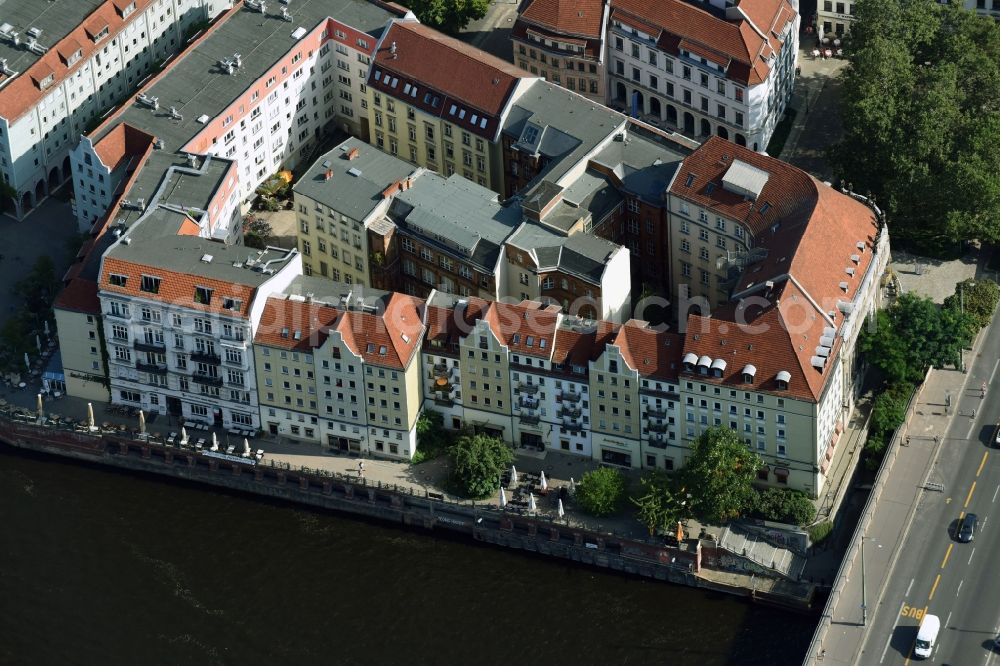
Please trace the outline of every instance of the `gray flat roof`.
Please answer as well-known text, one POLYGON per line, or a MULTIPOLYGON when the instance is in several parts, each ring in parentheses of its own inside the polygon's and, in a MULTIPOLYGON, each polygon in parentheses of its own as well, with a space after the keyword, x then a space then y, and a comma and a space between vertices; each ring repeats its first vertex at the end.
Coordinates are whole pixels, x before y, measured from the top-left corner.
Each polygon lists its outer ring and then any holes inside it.
POLYGON ((263 252, 243 246, 228 245, 195 236, 176 234, 187 217, 185 213, 162 205, 149 210, 145 216, 128 230, 124 237, 129 238, 128 244, 118 241, 107 251, 106 256, 142 265, 243 285, 255 287, 267 281, 272 275, 243 266, 250 257, 260 263, 279 259, 270 267, 277 271, 294 255, 294 251, 277 248, 269 248, 263 252), (211 262, 203 261, 204 255, 211 255, 211 262))
POLYGON ((596 222, 601 220, 622 202, 623 198, 602 174, 588 170, 570 184, 562 193, 563 199, 551 209, 546 216, 542 218, 542 223, 552 227, 567 234, 581 217, 588 215, 596 222))
POLYGON ((382 199, 382 192, 393 183, 404 179, 417 171, 417 167, 381 151, 353 136, 317 159, 293 186, 294 194, 308 197, 357 221, 363 221, 382 199), (357 156, 349 160, 346 155, 353 149, 357 150, 357 156), (328 181, 325 176, 327 170, 333 173, 328 181))
POLYGON ((133 103, 117 114, 115 122, 107 124, 90 137, 96 142, 118 122, 127 122, 152 134, 164 142, 164 151, 175 152, 205 127, 196 119, 203 115, 215 118, 299 42, 290 35, 300 26, 310 30, 329 16, 375 37, 381 34, 388 20, 395 15, 382 8, 362 0, 297 0, 289 6, 294 20, 288 23, 270 10, 267 17, 244 6, 221 24, 210 36, 169 63, 169 71, 142 92, 159 100, 159 111, 133 103), (217 63, 230 58, 236 53, 242 54, 242 64, 233 75, 227 74, 217 63), (172 106, 183 116, 182 120, 172 119, 170 112, 172 106))
POLYGON ((384 304, 393 292, 334 281, 327 278, 301 275, 295 277, 289 285, 280 293, 286 295, 303 296, 309 295, 313 302, 323 304, 340 309, 345 309, 342 302, 343 297, 351 295, 350 304, 347 309, 355 308, 360 299, 367 305, 380 303, 384 304))
POLYGON ((684 158, 692 152, 689 147, 634 124, 630 123, 625 141, 612 141, 593 157, 592 161, 609 169, 621 180, 626 190, 650 202, 660 202, 665 191, 684 158))
POLYGON ((625 123, 626 117, 622 114, 546 81, 536 81, 512 106, 503 129, 504 134, 526 145, 529 152, 542 154, 551 159, 550 165, 535 178, 555 181, 562 177, 569 168, 625 123), (525 126, 530 124, 545 131, 538 134, 540 138, 533 142, 526 142, 532 132, 524 133, 525 126))
POLYGON ((433 172, 427 172, 417 179, 411 188, 398 194, 390 207, 389 216, 397 225, 470 259, 479 266, 492 270, 495 266, 501 245, 520 224, 522 215, 520 206, 502 206, 496 193, 455 173, 447 179, 433 172))
POLYGON ((22 45, 15 48, 12 42, 6 39, 0 41, 0 58, 6 59, 8 68, 22 73, 38 60, 41 56, 22 46, 30 37, 27 32, 31 27, 43 31, 37 39, 37 43, 47 48, 51 48, 83 22, 87 16, 103 4, 103 0, 0 0, 0 25, 7 24, 18 34, 22 45))
POLYGON ((603 275, 606 263, 619 246, 595 235, 584 233, 574 234, 568 237, 557 234, 534 222, 524 222, 508 240, 509 244, 534 254, 540 269, 558 269, 582 277, 595 284, 599 284, 603 275))

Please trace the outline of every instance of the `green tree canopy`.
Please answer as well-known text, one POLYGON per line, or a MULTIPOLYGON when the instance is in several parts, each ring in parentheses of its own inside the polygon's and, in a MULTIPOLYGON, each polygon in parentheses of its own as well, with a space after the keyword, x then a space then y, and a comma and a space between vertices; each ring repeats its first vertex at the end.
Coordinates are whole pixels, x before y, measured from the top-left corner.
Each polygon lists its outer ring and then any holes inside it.
POLYGON ((489 7, 489 0, 409 0, 403 4, 413 11, 421 23, 428 25, 453 34, 465 28, 469 22, 481 19, 485 16, 489 7))
POLYGON ((747 447, 734 430, 719 425, 710 428, 694 441, 690 455, 683 470, 683 476, 688 492, 692 494, 692 503, 697 514, 710 523, 723 524, 744 514, 752 507, 754 489, 752 485, 763 463, 758 455, 747 447))
POLYGON ((924 0, 856 0, 854 24, 844 47, 851 63, 843 74, 841 113, 845 135, 831 150, 830 157, 840 177, 858 192, 874 192, 880 205, 887 211, 893 234, 929 250, 972 237, 997 242, 1000 238, 1000 116, 1000 26, 961 8, 961 3, 941 4, 924 0))
POLYGON ((685 507, 679 499, 683 492, 678 490, 673 479, 662 470, 652 470, 639 479, 644 492, 641 496, 629 498, 631 502, 637 507, 637 518, 647 529, 652 537, 658 530, 670 533, 676 524, 683 516, 685 507))
POLYGON ((773 521, 802 526, 807 525, 812 522, 816 514, 816 509, 814 504, 805 493, 797 490, 777 488, 767 488, 754 494, 753 501, 753 513, 763 519, 773 521))
POLYGON ((928 366, 961 365, 961 350, 971 342, 974 326, 970 316, 949 308, 940 308, 929 299, 905 292, 888 310, 879 311, 874 319, 865 325, 860 337, 860 345, 870 361, 884 372, 888 383, 906 382, 917 383, 922 380, 928 366))
POLYGON ((470 498, 480 498, 488 496, 497 491, 499 487, 501 474, 513 462, 513 451, 502 440, 482 434, 467 434, 459 437, 449 449, 453 485, 457 491, 470 498))
POLYGON ((274 232, 272 227, 268 221, 253 214, 245 216, 243 225, 244 241, 245 246, 260 249, 264 249, 270 244, 274 237, 274 232))
POLYGON ((865 446, 866 451, 869 455, 867 465, 875 470, 881 463, 881 454, 885 449, 893 433, 904 420, 907 406, 914 389, 914 385, 907 382, 897 382, 890 385, 877 395, 873 405, 868 436, 865 446))
POLYGON ((945 299, 944 304, 948 309, 963 311, 970 316, 977 329, 987 326, 991 321, 1000 298, 1000 287, 994 281, 987 279, 968 279, 957 284, 955 293, 945 299))
POLYGON ((589 513, 596 516, 604 516, 615 512, 621 507, 625 494, 625 480, 623 474, 617 469, 609 467, 601 467, 584 474, 576 489, 575 497, 580 506, 589 513))

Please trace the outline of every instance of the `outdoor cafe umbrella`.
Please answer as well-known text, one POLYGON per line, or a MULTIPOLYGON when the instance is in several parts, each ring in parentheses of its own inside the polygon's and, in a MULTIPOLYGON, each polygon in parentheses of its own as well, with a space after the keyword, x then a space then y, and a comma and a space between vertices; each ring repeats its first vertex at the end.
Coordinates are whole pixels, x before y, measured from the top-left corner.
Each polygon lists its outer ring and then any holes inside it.
POLYGON ((27 352, 25 352, 24 355, 24 360, 26 368, 29 370, 31 369, 29 356, 27 352))
POLYGON ((835 47, 839 47, 841 44, 841 40, 838 38, 833 40, 833 44, 835 47))
POLYGON ((188 436, 186 430, 186 428, 182 426, 181 433, 181 438, 180 443, 183 444, 187 444, 188 440, 188 436))
POLYGON ((512 466, 511 471, 511 477, 510 482, 511 486, 516 486, 518 482, 518 478, 516 468, 513 464, 512 466))
POLYGON ((244 438, 243 443, 243 457, 248 457, 251 451, 249 443, 247 438, 244 438))
POLYGON ((43 410, 43 403, 42 394, 38 392, 37 397, 37 408, 38 418, 43 418, 44 415, 43 410))
POLYGON ((143 410, 139 410, 138 415, 139 430, 140 434, 146 434, 146 422, 143 410))
POLYGON ((565 514, 563 503, 561 498, 558 501, 557 513, 559 518, 564 518, 565 514))
POLYGON ((39 352, 43 351, 42 350, 42 345, 40 335, 36 334, 36 346, 39 352))
POLYGON ((537 506, 534 498, 533 493, 529 493, 529 505, 528 507, 530 512, 537 512, 537 506))
POLYGON ((540 475, 540 487, 543 491, 548 489, 548 484, 543 470, 540 475))
POLYGON ((502 486, 500 489, 500 495, 499 504, 501 508, 505 508, 507 504, 506 494, 502 486))
POLYGON ((45 320, 44 323, 44 333, 48 338, 50 335, 50 331, 49 324, 47 320, 45 320))
POLYGON ((679 520, 677 524, 676 536, 678 543, 682 542, 684 537, 684 533, 682 524, 679 520))
POLYGON ((92 430, 95 426, 94 414, 93 410, 92 403, 88 402, 87 405, 87 419, 88 427, 92 430))
POLYGON ((575 492, 575 482, 573 477, 571 477, 570 482, 570 490, 573 492, 575 492))
POLYGON ((212 435, 212 440, 211 451, 218 451, 218 441, 216 433, 213 430, 212 435))

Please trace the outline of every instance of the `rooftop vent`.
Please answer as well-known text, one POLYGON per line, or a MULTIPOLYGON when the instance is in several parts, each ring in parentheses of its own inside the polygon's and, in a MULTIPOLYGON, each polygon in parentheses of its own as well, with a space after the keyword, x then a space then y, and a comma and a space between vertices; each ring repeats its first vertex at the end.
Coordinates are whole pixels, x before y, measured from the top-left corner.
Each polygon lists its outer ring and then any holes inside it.
POLYGON ((816 368, 821 370, 825 367, 826 359, 825 357, 817 356, 813 356, 810 360, 811 365, 816 368))
POLYGON ((847 267, 845 270, 848 275, 853 277, 855 274, 855 268, 853 267, 847 267))
POLYGON ((392 58, 395 59, 397 58, 397 45, 395 41, 393 41, 390 45, 390 53, 392 58))
POLYGON ((328 181, 332 179, 334 174, 333 173, 332 169, 327 169, 324 173, 324 181, 328 181))
POLYGON ((138 103, 149 108, 153 110, 158 110, 159 106, 157 97, 149 96, 143 93, 139 93, 136 99, 138 103))
POLYGON ((203 114, 197 118, 197 122, 201 124, 207 124, 210 119, 210 118, 207 114, 203 114))
POLYGON ((183 115, 179 113, 175 107, 171 106, 169 110, 169 114, 172 119, 179 120, 183 120, 183 115))
POLYGON ((31 37, 36 39, 40 37, 43 31, 36 27, 32 27, 27 30, 27 34, 31 37))
POLYGON ((858 241, 856 244, 856 248, 863 253, 865 249, 865 243, 862 241, 858 241))
POLYGON ((362 176, 362 171, 356 168, 353 167, 347 171, 349 174, 355 177, 359 177, 362 176))
POLYGON ((205 254, 200 258, 201 262, 206 263, 211 263, 213 260, 213 256, 210 254, 205 254))
POLYGON ((860 262, 860 255, 856 254, 852 254, 854 255, 851 255, 851 259, 855 264, 859 264, 860 262))
POLYGON ((131 241, 130 237, 125 237, 121 238, 121 243, 125 245, 129 245, 131 241))
POLYGON ((843 281, 839 283, 840 290, 841 289, 846 292, 848 290, 849 286, 848 282, 844 281, 843 281))

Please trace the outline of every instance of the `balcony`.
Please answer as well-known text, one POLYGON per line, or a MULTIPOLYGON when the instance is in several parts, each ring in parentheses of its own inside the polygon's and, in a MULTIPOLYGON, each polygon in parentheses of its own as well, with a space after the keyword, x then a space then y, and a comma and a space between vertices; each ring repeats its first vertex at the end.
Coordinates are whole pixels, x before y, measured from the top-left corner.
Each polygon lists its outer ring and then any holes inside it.
POLYGON ((652 423, 647 426, 647 430, 654 433, 663 433, 667 431, 667 423, 660 423, 658 424, 652 423))
POLYGON ((536 394, 539 390, 539 385, 533 384, 520 383, 518 386, 518 390, 523 394, 532 395, 536 394))
POLYGON ((582 409, 577 407, 572 407, 565 405, 560 407, 558 412, 558 416, 565 418, 574 419, 579 419, 582 415, 582 409))
POLYGON ((583 429, 583 424, 578 422, 570 421, 564 421, 562 424, 562 429, 575 433, 581 432, 583 429))
POLYGON ((537 425, 540 421, 540 417, 537 415, 522 413, 519 416, 520 422, 527 425, 537 425))
POLYGON ((651 408, 646 409, 646 418, 653 419, 662 419, 666 418, 666 410, 662 408, 651 408))
POLYGON ((540 405, 540 401, 535 397, 529 395, 525 395, 521 394, 519 398, 518 404, 523 408, 530 409, 537 409, 540 405))
POLYGON ((135 366, 138 371, 153 374, 162 375, 166 375, 168 371, 168 367, 164 365, 144 363, 137 360, 135 366))
POLYGON ((219 365, 221 364, 221 358, 218 354, 195 351, 190 353, 190 359, 195 362, 208 363, 208 364, 219 365))
POLYGON ((223 379, 219 376, 212 376, 200 373, 191 374, 191 379, 195 382, 199 384, 218 387, 222 387, 223 379))
POLYGON ((435 405, 443 407, 453 407, 455 403, 451 398, 440 396, 435 396, 434 401, 435 405))
POLYGON ((582 395, 578 393, 566 391, 557 394, 557 400, 562 401, 574 403, 578 402, 582 399, 582 395))
POLYGON ((148 352, 163 352, 166 350, 166 346, 164 342, 154 342, 147 340, 136 340, 134 343, 134 347, 137 351, 148 352))
POLYGON ((663 439, 652 436, 648 437, 648 445, 654 448, 665 449, 667 448, 667 442, 663 439))

